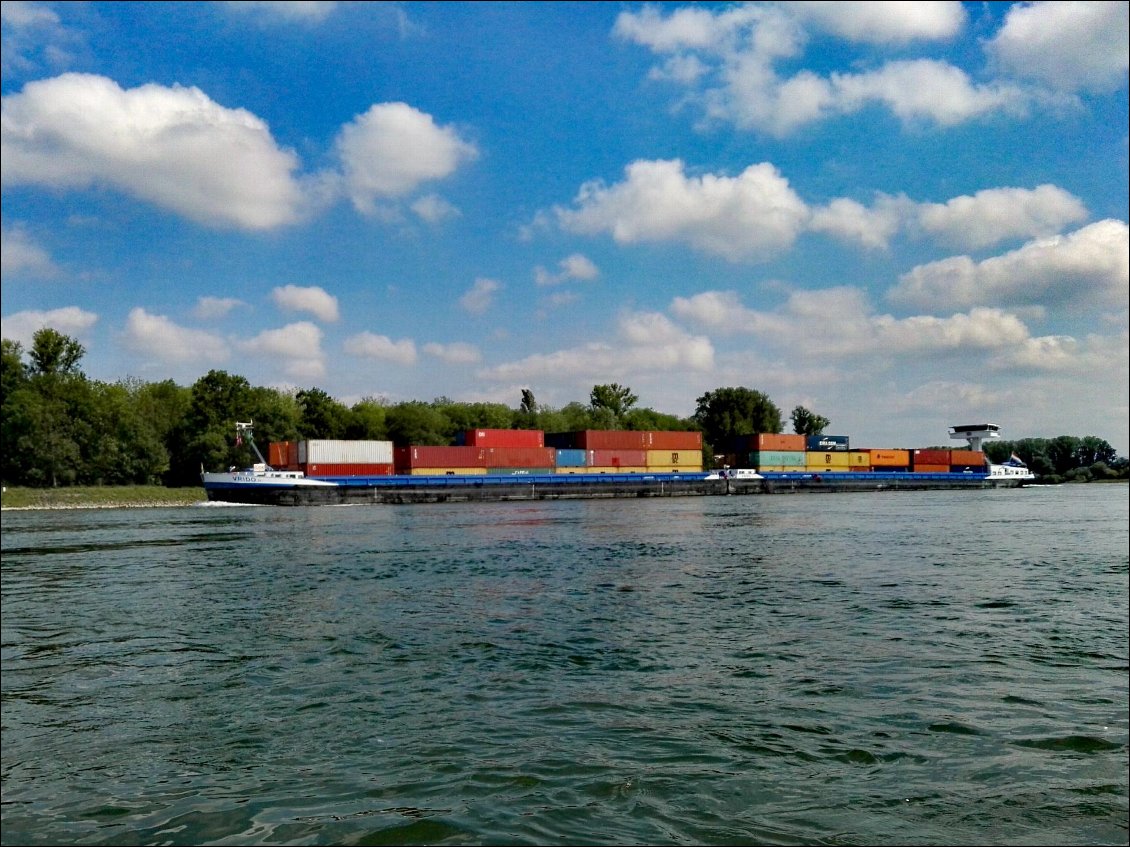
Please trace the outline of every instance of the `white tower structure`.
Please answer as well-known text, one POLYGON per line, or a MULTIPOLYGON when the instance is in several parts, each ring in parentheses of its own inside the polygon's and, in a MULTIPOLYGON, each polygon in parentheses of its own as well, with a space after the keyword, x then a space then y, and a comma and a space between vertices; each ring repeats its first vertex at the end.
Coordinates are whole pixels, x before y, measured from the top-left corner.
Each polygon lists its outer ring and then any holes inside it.
POLYGON ((1000 426, 993 424, 974 424, 970 425, 960 425, 950 427, 950 438, 967 441, 971 450, 982 451, 984 440, 1000 439, 1000 426))

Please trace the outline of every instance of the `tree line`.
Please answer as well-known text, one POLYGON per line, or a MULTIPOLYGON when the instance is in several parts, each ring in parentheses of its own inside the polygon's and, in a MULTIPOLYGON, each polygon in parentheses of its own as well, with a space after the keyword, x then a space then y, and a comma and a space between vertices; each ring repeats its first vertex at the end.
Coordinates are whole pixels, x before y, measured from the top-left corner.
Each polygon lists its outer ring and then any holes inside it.
MULTIPOLYGON (((694 415, 684 418, 637 406, 638 397, 627 387, 614 383, 593 386, 587 403, 575 401, 558 408, 538 403, 531 389, 523 389, 516 408, 500 403, 454 401, 445 397, 394 403, 369 396, 349 407, 317 387, 290 391, 251 385, 245 377, 212 369, 188 388, 169 380, 148 383, 132 377, 112 383, 89 379, 80 369, 85 350, 77 340, 48 327, 37 331, 27 352, 18 342, 3 338, 0 380, 0 477, 6 485, 28 486, 158 484, 172 486, 199 485, 201 471, 248 465, 254 459, 247 444, 236 444, 234 422, 254 420, 255 437, 261 449, 269 442, 309 439, 389 440, 398 445, 447 445, 469 428, 532 429, 555 432, 601 429, 702 431, 705 468, 714 467, 714 451, 724 452, 734 435, 783 432, 782 412, 765 393, 744 387, 722 387, 699 396, 694 415)), ((1015 452, 1037 473, 1056 480, 1126 477, 1127 463, 1102 439, 1062 437, 991 444, 985 449, 996 462, 1015 452)), ((821 434, 831 421, 798 405, 789 415, 794 433, 821 434)))

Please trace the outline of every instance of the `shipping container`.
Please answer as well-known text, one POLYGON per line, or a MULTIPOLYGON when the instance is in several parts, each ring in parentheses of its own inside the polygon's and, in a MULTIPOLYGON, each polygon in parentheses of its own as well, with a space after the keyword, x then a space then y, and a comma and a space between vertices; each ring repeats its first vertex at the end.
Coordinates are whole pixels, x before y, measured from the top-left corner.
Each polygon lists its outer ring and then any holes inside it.
POLYGON ((950 465, 971 465, 981 467, 985 464, 985 457, 983 451, 961 450, 954 450, 950 451, 950 465))
POLYGON ((806 445, 805 449, 809 452, 845 452, 849 450, 849 436, 823 435, 812 435, 806 437, 806 445))
POLYGON ((408 470, 401 470, 400 472, 415 476, 426 475, 432 475, 449 476, 456 475, 460 476, 473 475, 486 475, 487 469, 484 467, 473 468, 469 467, 419 467, 408 470))
POLYGON ((541 475, 550 475, 555 473, 555 468, 551 467, 487 467, 487 475, 498 476, 518 476, 541 475))
POLYGON ((364 463, 309 463, 298 467, 308 476, 386 476, 395 474, 393 463, 368 464, 364 463))
POLYGON ((579 449, 556 449, 555 454, 555 466, 558 468, 584 468, 587 460, 587 451, 579 449))
POLYGON ((493 429, 468 429, 463 434, 463 445, 496 448, 541 448, 545 446, 544 432, 539 430, 493 429))
POLYGON ((803 467, 806 463, 806 455, 804 451, 763 450, 749 454, 749 459, 751 466, 758 467, 765 465, 795 467, 803 467))
POLYGON ((551 467, 555 465, 556 457, 556 450, 551 447, 488 447, 471 449, 481 449, 484 455, 486 467, 526 468, 541 467, 551 467))
POLYGON ((912 451, 912 463, 916 468, 920 465, 948 465, 952 464, 951 455, 952 451, 947 449, 917 449, 912 451))
POLYGON ((807 473, 813 473, 817 474, 826 473, 848 473, 853 470, 847 465, 842 465, 840 466, 808 466, 803 470, 807 473))
POLYGON ((873 469, 884 469, 888 467, 908 467, 910 464, 910 455, 908 450, 870 449, 870 463, 873 469))
POLYGON ((396 448, 394 463, 398 471, 406 471, 417 468, 486 468, 486 448, 462 446, 407 446, 396 448))
POLYGON ((692 449, 683 451, 660 449, 646 450, 645 461, 646 466, 659 465, 667 465, 679 467, 690 467, 695 466, 702 467, 702 451, 692 449))
POLYGON ((772 451, 803 452, 806 448, 806 436, 793 434, 777 434, 763 433, 751 436, 750 450, 760 452, 772 451))
POLYGON ((394 463, 393 452, 393 443, 389 441, 349 440, 305 440, 298 443, 298 464, 303 465, 314 463, 331 463, 346 464, 350 463, 379 464, 394 463))
POLYGON ((650 473, 702 473, 701 465, 697 467, 684 465, 679 466, 663 465, 648 465, 646 471, 650 473))
POLYGON ((866 471, 870 469, 870 452, 866 450, 860 451, 849 451, 848 455, 849 465, 853 470, 860 471, 866 471))
POLYGON ((805 461, 806 467, 810 469, 815 467, 831 469, 834 468, 847 469, 850 467, 849 456, 848 452, 835 452, 831 451, 823 452, 814 452, 810 451, 805 453, 805 461))
POLYGON ((950 472, 950 464, 924 464, 916 462, 913 466, 914 473, 946 473, 950 472))
POLYGON ((587 463, 588 467, 618 467, 635 466, 644 467, 647 463, 647 451, 641 449, 637 450, 625 449, 593 449, 588 451, 587 463))
POLYGON ((585 469, 584 473, 603 474, 617 474, 640 473, 647 473, 648 469, 644 466, 593 466, 585 469))
POLYGON ((702 451, 702 433, 694 431, 649 431, 644 433, 645 437, 645 448, 651 450, 686 451, 702 451))
POLYGON ((646 434, 641 431, 595 430, 587 430, 576 433, 576 447, 588 450, 646 450, 646 434))

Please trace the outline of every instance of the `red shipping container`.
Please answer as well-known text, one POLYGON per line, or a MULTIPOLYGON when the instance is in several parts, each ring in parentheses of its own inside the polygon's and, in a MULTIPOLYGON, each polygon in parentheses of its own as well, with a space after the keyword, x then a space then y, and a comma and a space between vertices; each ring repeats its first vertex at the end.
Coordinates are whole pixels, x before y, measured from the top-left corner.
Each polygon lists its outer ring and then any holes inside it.
POLYGON ((951 464, 951 451, 946 449, 917 449, 912 451, 912 462, 916 467, 920 465, 947 465, 951 464))
POLYGON ((340 476, 360 476, 364 477, 377 476, 389 476, 394 474, 394 468, 393 464, 353 463, 309 463, 300 468, 306 475, 311 477, 340 476))
POLYGON ((643 450, 647 449, 645 432, 639 431, 604 430, 587 430, 575 433, 575 444, 576 448, 588 450, 643 450))
POLYGON ((646 449, 653 450, 670 450, 674 451, 693 450, 702 450, 702 433, 691 431, 651 431, 645 433, 646 449))
POLYGON ((394 463, 397 470, 409 470, 415 468, 465 468, 486 467, 487 463, 485 457, 487 452, 485 448, 466 446, 407 446, 394 448, 394 463))
POLYGON ((588 451, 586 462, 587 467, 646 467, 647 461, 647 450, 638 449, 594 449, 588 451))
POLYGON ((554 467, 556 463, 556 450, 551 447, 497 447, 493 448, 481 448, 485 457, 484 461, 488 468, 537 468, 554 467))
POLYGON ((806 435, 795 435, 763 433, 752 436, 751 441, 751 450, 759 452, 764 451, 805 451, 807 446, 806 435))
POLYGON ((489 429, 471 429, 464 432, 464 445, 470 446, 497 448, 539 448, 544 447, 544 432, 540 430, 489 429))

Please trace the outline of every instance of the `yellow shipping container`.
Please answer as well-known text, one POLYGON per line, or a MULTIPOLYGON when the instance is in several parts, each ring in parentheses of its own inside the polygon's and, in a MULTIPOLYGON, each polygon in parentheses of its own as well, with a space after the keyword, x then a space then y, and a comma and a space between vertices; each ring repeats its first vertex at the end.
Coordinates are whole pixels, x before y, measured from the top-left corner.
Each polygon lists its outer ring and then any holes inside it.
POLYGON ((697 466, 679 465, 681 466, 665 465, 648 465, 646 469, 649 473, 688 473, 701 472, 701 464, 697 466))
POLYGON ((458 468, 413 468, 407 472, 411 475, 435 475, 439 476, 464 475, 487 475, 487 468, 472 468, 460 467, 458 468))
POLYGON ((697 467, 701 469, 702 461, 702 450, 646 450, 646 467, 666 466, 681 468, 697 467))
POLYGON ((845 465, 836 467, 828 466, 806 466, 804 470, 807 473, 847 473, 852 471, 852 468, 845 465))
POLYGON ((848 451, 848 458, 849 464, 854 470, 865 471, 869 471, 871 466, 870 451, 848 451))
POLYGON ((847 452, 806 452, 805 457, 806 467, 810 469, 815 468, 838 469, 848 469, 850 462, 850 454, 847 452))

